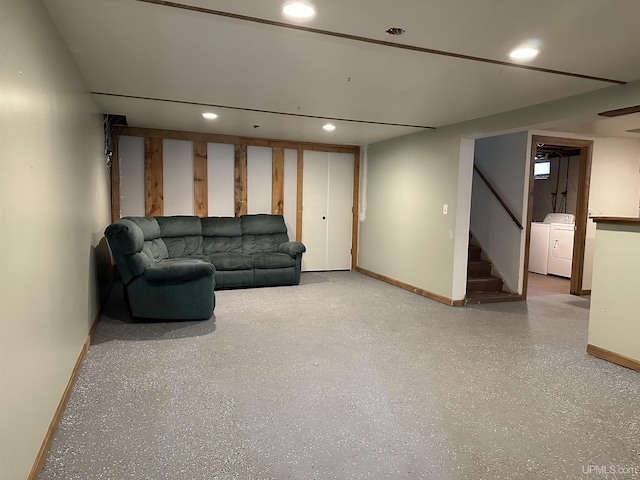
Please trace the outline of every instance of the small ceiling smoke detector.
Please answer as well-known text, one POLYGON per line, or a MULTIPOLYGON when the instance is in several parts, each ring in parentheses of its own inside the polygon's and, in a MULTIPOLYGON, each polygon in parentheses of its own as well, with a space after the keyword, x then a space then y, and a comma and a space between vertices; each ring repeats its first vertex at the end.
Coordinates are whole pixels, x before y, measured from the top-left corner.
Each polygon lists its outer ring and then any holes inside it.
POLYGON ((387 35, 393 35, 397 36, 401 35, 405 33, 405 29, 404 29, 400 27, 391 27, 385 30, 387 35))
POLYGON ((334 131, 336 129, 335 125, 328 123, 324 125, 323 128, 326 131, 334 131))
POLYGON ((295 2, 287 4, 283 7, 283 11, 287 16, 295 18, 308 18, 314 15, 315 11, 313 7, 307 4, 300 2, 295 2))
POLYGON ((217 114, 209 112, 206 112, 201 115, 206 119, 211 120, 212 120, 217 118, 218 116, 217 114))

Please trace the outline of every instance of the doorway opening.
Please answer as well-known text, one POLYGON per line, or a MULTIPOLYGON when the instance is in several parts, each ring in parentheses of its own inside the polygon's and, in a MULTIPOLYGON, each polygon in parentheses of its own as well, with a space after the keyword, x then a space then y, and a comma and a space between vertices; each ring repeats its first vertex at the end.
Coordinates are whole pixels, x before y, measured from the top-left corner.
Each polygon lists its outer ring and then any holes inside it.
POLYGON ((584 259, 588 213, 588 201, 593 141, 568 138, 533 135, 531 145, 529 195, 524 270, 523 294, 525 298, 531 281, 531 295, 562 293, 583 295, 591 292, 583 290, 584 259))

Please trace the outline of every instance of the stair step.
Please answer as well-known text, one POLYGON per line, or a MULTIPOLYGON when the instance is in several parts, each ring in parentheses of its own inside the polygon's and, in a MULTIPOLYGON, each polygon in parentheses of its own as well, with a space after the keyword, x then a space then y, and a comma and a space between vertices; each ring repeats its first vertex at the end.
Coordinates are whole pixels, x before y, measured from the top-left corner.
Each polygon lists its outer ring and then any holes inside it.
POLYGON ((523 296, 518 294, 505 292, 474 292, 467 294, 464 305, 474 304, 497 303, 504 302, 523 301, 523 296))
POLYGON ((467 292, 498 292, 502 291, 502 280, 499 278, 491 276, 485 276, 487 277, 467 278, 467 292))
POLYGON ((481 248, 477 246, 470 245, 468 248, 468 257, 469 261, 476 261, 481 260, 481 248))
POLYGON ((470 260, 468 263, 467 278, 484 277, 490 276, 491 272, 491 263, 485 260, 470 260))

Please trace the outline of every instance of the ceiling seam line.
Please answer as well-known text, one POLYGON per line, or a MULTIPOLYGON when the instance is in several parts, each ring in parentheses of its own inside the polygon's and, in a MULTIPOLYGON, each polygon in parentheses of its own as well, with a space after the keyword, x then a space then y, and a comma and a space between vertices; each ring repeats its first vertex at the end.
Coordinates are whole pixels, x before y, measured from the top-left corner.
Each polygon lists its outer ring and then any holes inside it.
POLYGON ((250 108, 244 107, 232 106, 171 99, 122 94, 106 92, 98 92, 92 91, 91 94, 96 95, 118 97, 124 98, 144 100, 164 102, 198 106, 228 109, 260 113, 315 119, 324 120, 330 120, 355 123, 389 126, 404 127, 426 129, 435 129, 436 127, 420 125, 395 123, 353 119, 326 116, 302 114, 250 108))
POLYGON ((405 44, 397 43, 338 32, 291 24, 288 23, 216 10, 164 0, 133 0, 138 2, 152 4, 212 15, 230 18, 238 20, 290 29, 362 42, 395 48, 448 57, 521 69, 570 77, 622 85, 626 84, 626 81, 588 75, 520 64, 504 61, 485 58, 405 44))

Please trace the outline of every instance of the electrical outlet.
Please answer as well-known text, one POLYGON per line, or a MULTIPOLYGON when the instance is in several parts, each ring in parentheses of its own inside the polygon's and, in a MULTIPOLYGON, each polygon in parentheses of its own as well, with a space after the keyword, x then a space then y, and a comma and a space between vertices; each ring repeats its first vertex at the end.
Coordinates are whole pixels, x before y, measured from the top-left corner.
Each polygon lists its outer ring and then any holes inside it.
POLYGON ((448 206, 449 205, 445 204, 443 206, 443 214, 448 214, 448 206))

